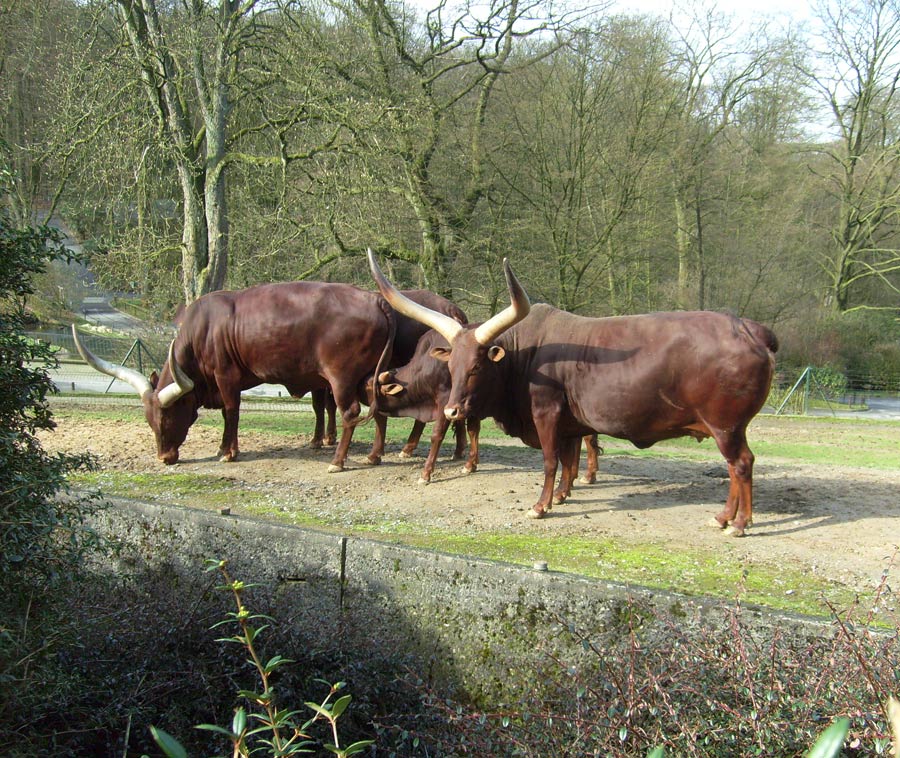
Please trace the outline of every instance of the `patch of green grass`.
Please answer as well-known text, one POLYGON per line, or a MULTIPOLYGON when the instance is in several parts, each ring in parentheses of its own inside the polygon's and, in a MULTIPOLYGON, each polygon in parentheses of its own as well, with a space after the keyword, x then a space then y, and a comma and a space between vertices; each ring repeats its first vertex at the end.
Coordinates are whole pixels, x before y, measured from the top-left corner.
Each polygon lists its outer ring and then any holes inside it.
MULTIPOLYGON (((163 468, 156 472, 142 474, 110 471, 80 475, 73 484, 100 489, 108 496, 145 499, 201 508, 237 507, 246 513, 283 522, 474 557, 530 566, 537 560, 547 561, 553 571, 569 572, 607 581, 630 583, 689 594, 732 599, 797 613, 824 614, 823 596, 838 607, 848 607, 857 595, 837 584, 774 564, 747 564, 725 543, 712 554, 657 544, 568 536, 533 536, 500 532, 455 533, 384 518, 377 510, 306 502, 302 491, 248 486, 242 482, 211 474, 190 474, 163 468)), ((900 469, 900 423, 850 419, 766 416, 755 420, 748 434, 758 462, 774 459, 807 464, 852 465, 889 469, 900 469)), ((627 442, 601 438, 607 454, 722 461, 713 441, 671 440, 640 452, 627 442)), ((314 419, 312 413, 250 410, 242 414, 241 430, 276 435, 312 434, 314 419)), ((99 417, 143 422, 140 407, 106 407, 87 410, 62 407, 56 415, 74 419, 99 417)), ((503 456, 534 456, 535 452, 508 438, 490 422, 484 423, 484 440, 503 440, 503 456)), ((413 422, 400 419, 389 422, 389 439, 394 442, 405 439, 413 422)), ((221 414, 207 410, 201 417, 201 423, 221 428, 221 414)), ((361 426, 354 437, 361 441, 371 440, 372 424, 361 426)))
POLYGON ((645 586, 684 594, 729 599, 739 598, 744 602, 807 615, 828 615, 822 597, 841 607, 846 607, 861 596, 837 584, 805 573, 772 566, 747 566, 726 550, 714 556, 703 552, 647 543, 622 544, 614 540, 577 537, 555 537, 494 533, 466 535, 433 532, 413 537, 398 536, 395 541, 418 547, 531 567, 535 561, 547 561, 550 570, 576 574, 607 581, 645 586))
POLYGON ((79 474, 72 479, 73 485, 98 490, 109 497, 137 498, 151 500, 167 500, 175 502, 202 500, 210 507, 223 503, 235 492, 234 483, 225 478, 211 475, 178 473, 132 473, 116 471, 102 471, 79 474))

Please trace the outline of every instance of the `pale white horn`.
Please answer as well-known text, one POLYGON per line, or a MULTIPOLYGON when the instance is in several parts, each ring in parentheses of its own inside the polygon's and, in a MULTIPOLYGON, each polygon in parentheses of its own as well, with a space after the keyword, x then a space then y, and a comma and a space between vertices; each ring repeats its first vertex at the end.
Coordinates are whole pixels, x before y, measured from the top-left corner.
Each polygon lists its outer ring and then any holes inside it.
POLYGON ((503 258, 503 265, 511 301, 511 305, 476 328, 474 337, 478 344, 487 346, 502 333, 526 317, 530 310, 530 301, 524 289, 513 273, 507 258, 503 258))
POLYGON ((173 382, 160 390, 158 394, 159 403, 162 408, 167 408, 184 395, 189 392, 194 388, 194 383, 184 372, 180 367, 175 359, 174 352, 174 339, 169 345, 168 360, 169 368, 173 378, 173 382))
POLYGON ((367 251, 370 269, 382 295, 395 310, 436 330, 450 343, 463 328, 459 323, 450 317, 421 305, 411 300, 398 291, 387 279, 377 264, 373 251, 369 248, 367 251))
POLYGON ((72 332, 76 348, 84 360, 93 368, 101 373, 117 378, 133 387, 143 399, 149 394, 153 392, 153 388, 149 380, 139 372, 121 365, 108 362, 94 355, 80 341, 77 329, 73 323, 72 332))

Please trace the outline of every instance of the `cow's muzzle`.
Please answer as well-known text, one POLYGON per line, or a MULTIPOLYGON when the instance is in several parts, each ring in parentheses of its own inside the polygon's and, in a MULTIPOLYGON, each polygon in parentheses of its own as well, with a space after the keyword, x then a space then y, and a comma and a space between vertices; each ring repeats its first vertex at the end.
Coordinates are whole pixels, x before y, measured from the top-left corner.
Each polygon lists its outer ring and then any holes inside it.
POLYGON ((172 465, 178 462, 179 456, 178 450, 174 450, 159 454, 158 459, 163 463, 167 465, 172 465))
POLYGON ((449 407, 445 407, 444 412, 445 417, 450 421, 457 421, 465 419, 465 415, 459 407, 451 407, 447 406, 449 407))

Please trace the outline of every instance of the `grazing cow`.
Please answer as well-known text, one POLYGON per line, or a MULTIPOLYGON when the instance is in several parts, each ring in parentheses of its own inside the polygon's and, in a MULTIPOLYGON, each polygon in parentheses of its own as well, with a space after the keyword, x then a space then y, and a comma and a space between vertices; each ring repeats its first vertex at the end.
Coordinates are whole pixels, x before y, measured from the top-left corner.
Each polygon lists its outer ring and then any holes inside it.
MULTIPOLYGON (((348 285, 313 282, 292 282, 260 285, 236 292, 220 291, 204 295, 187 308, 160 377, 154 372, 149 379, 137 371, 96 358, 81 344, 76 329, 72 327, 77 348, 87 362, 97 370, 129 383, 141 395, 147 420, 155 435, 159 460, 172 465, 200 407, 223 409, 224 429, 219 455, 223 461, 234 461, 239 453, 237 432, 241 391, 266 383, 283 384, 292 396, 301 397, 309 391, 331 387, 344 427, 329 470, 342 470, 361 407, 359 401, 367 377, 389 365, 397 323, 395 311, 377 294, 348 285)), ((378 411, 375 403, 369 413, 378 411)))
MULTIPOLYGON (((564 481, 574 479, 580 437, 592 431, 631 441, 637 448, 646 448, 661 440, 689 435, 699 440, 712 436, 728 465, 730 488, 725 507, 715 518, 716 525, 739 537, 752 522, 752 472, 754 457, 746 442, 746 426, 765 403, 773 373, 777 339, 771 330, 751 320, 713 312, 676 312, 605 318, 584 318, 541 304, 532 308, 524 290, 504 260, 511 305, 481 325, 460 326, 407 300, 385 279, 370 250, 370 266, 381 291, 394 308, 440 331, 450 346, 432 354, 448 361, 452 387, 444 412, 451 421, 492 416, 507 433, 543 450, 545 486, 529 515, 539 519, 550 509, 557 466, 562 464, 564 481)), ((563 486, 557 494, 567 495, 563 486)))

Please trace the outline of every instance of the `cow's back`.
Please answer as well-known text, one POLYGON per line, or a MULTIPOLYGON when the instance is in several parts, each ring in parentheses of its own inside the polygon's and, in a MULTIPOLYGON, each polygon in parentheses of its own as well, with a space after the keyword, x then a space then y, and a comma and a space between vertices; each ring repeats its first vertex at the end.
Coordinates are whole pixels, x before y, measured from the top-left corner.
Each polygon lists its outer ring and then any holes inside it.
POLYGON ((357 364, 366 364, 372 371, 388 337, 387 305, 378 295, 349 285, 314 282, 291 282, 260 285, 239 291, 211 293, 197 300, 186 312, 179 334, 179 363, 203 375, 210 384, 215 376, 227 373, 239 377, 243 389, 263 383, 282 384, 299 394, 321 385, 321 376, 326 370, 336 372, 354 370, 357 364))
POLYGON ((518 415, 524 415, 526 403, 558 402, 562 394, 568 407, 572 434, 587 429, 645 444, 681 435, 706 424, 719 426, 744 425, 758 412, 766 399, 774 367, 773 353, 778 344, 772 332, 761 325, 725 314, 709 312, 678 312, 604 318, 584 318, 543 305, 534 306, 529 316, 508 332, 504 343, 512 346, 512 363, 506 370, 511 383, 517 386, 518 415), (529 378, 516 382, 515 376, 529 378))

